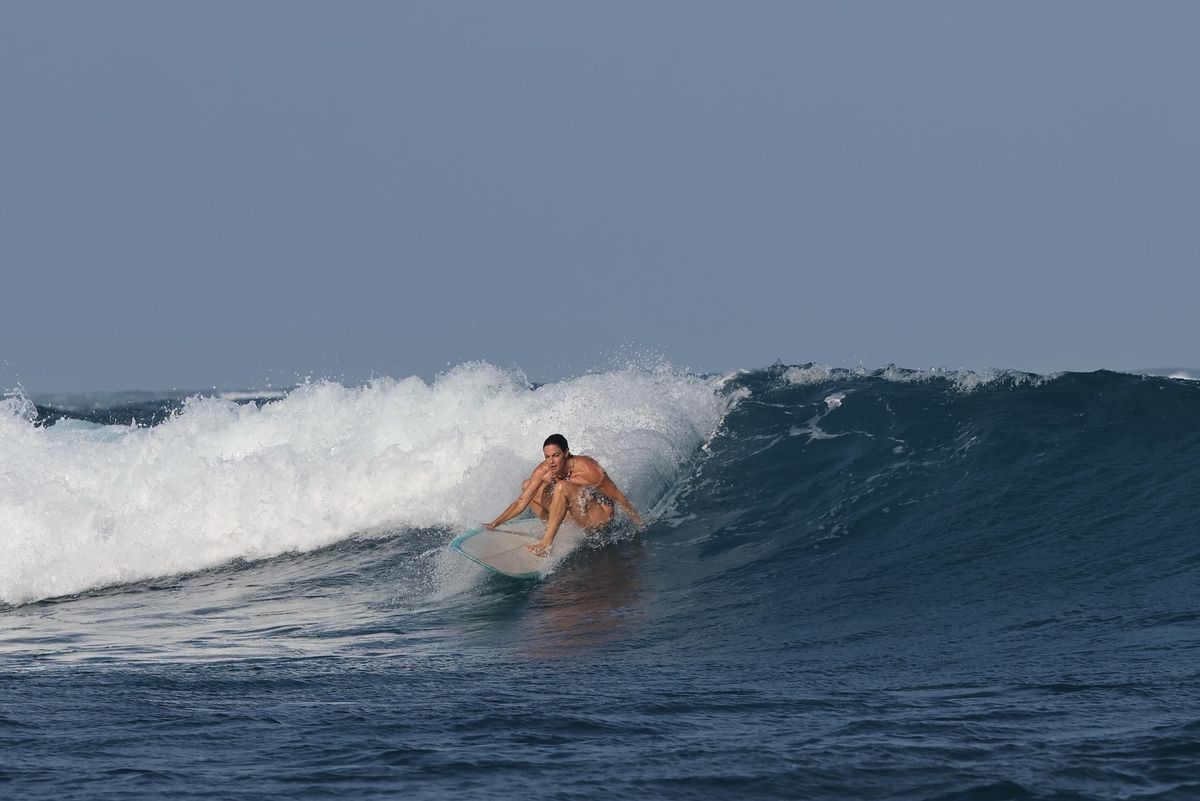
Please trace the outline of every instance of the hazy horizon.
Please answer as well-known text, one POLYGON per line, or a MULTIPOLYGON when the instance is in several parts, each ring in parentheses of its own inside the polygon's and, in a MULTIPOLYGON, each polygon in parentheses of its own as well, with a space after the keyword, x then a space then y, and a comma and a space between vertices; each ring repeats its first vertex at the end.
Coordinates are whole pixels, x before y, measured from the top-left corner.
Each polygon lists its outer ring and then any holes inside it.
MULTIPOLYGON (((342 377, 328 377, 310 376, 291 383, 197 387, 135 387, 115 389, 55 389, 33 390, 22 385, 5 388, 7 394, 20 394, 44 405, 53 405, 91 400, 117 404, 169 398, 213 395, 231 397, 243 394, 257 398, 282 396, 306 383, 332 381, 348 386, 360 386, 373 379, 367 378, 352 380, 342 377)), ((1200 367, 1147 367, 1129 369, 1097 368, 1097 370, 1136 375, 1173 378, 1200 382, 1200 367)), ((871 366, 855 365, 844 369, 880 370, 891 366, 923 372, 962 370, 984 373, 991 371, 1002 372, 1009 370, 1021 373, 1017 368, 987 368, 978 372, 965 368, 908 368, 902 365, 883 365, 871 366)), ((583 373, 545 377, 525 376, 531 383, 538 385, 572 379, 583 373)), ((443 372, 428 376, 412 374, 401 376, 373 376, 377 379, 386 378, 400 380, 414 376, 428 383, 434 383, 443 372)), ((727 371, 693 371, 698 374, 716 375, 731 374, 741 369, 762 369, 772 365, 764 364, 754 368, 739 368, 727 371)), ((1067 370, 1038 374, 1045 375, 1079 372, 1096 372, 1067 370)), ((794 365, 813 364, 817 366, 838 367, 842 366, 808 362, 799 362, 794 365)), ((503 369, 520 369, 514 365, 503 369)), ((649 364, 642 364, 643 368, 650 369, 649 364)))

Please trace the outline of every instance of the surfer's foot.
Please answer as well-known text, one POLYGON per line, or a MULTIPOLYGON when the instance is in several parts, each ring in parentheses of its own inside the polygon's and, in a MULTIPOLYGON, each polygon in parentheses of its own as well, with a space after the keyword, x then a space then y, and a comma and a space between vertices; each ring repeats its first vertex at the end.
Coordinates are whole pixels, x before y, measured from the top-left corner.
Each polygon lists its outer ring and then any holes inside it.
POLYGON ((526 550, 535 556, 544 557, 548 555, 549 550, 549 546, 545 546, 539 543, 526 546, 526 550))

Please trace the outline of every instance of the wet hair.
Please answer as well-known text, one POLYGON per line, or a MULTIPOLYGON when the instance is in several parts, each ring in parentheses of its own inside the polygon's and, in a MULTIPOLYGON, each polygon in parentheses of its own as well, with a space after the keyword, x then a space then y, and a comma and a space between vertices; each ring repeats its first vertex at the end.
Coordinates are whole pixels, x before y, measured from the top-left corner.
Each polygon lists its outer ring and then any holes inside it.
POLYGON ((550 445, 554 445, 560 448, 563 453, 569 453, 569 447, 566 439, 563 435, 555 433, 549 436, 545 441, 543 445, 543 448, 550 445))

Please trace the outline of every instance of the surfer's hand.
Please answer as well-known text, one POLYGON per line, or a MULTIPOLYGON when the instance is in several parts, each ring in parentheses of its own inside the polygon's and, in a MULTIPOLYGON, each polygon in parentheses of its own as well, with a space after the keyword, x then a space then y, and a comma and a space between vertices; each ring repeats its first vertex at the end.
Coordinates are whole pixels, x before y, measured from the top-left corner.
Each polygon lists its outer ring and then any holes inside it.
POLYGON ((493 531, 497 528, 495 524, 488 522, 490 523, 485 523, 481 526, 486 530, 493 531))
POLYGON ((540 542, 535 544, 527 545, 525 549, 535 556, 544 557, 548 555, 550 546, 540 542))

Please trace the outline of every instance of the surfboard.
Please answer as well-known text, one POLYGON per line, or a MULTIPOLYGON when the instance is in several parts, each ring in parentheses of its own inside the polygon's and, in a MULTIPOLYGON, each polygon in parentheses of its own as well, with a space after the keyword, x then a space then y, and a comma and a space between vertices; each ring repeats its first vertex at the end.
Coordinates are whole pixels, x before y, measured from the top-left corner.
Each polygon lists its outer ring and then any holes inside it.
POLYGON ((535 579, 540 577, 578 543, 580 531, 565 522, 557 534, 550 556, 540 557, 527 551, 525 546, 539 541, 545 532, 545 523, 537 518, 525 518, 507 522, 493 531, 478 527, 461 534, 452 541, 451 548, 471 560, 496 573, 519 579, 535 579))

